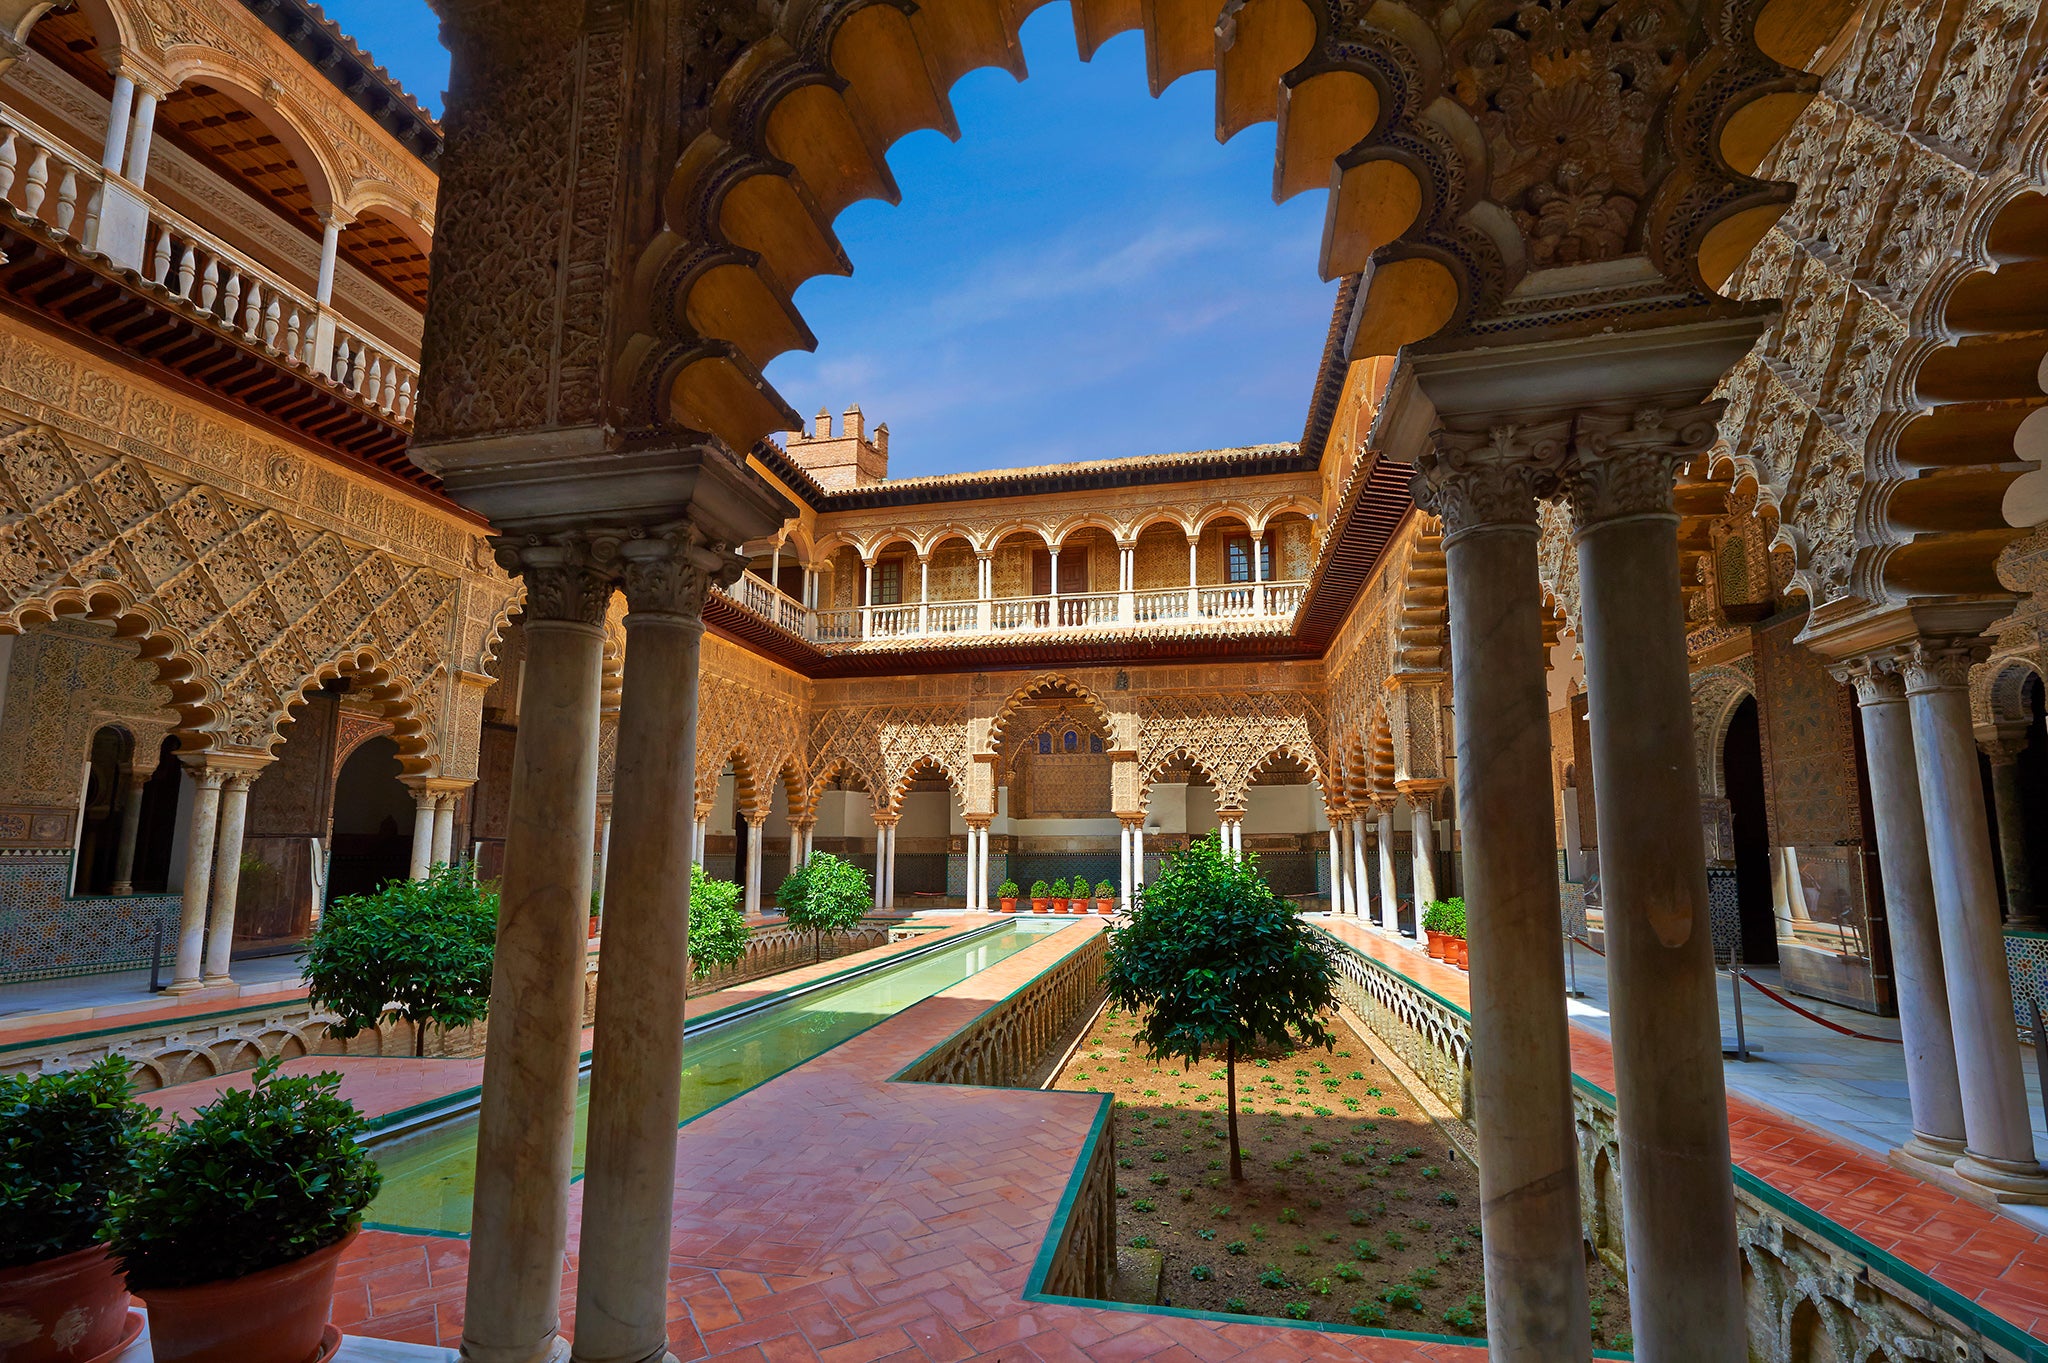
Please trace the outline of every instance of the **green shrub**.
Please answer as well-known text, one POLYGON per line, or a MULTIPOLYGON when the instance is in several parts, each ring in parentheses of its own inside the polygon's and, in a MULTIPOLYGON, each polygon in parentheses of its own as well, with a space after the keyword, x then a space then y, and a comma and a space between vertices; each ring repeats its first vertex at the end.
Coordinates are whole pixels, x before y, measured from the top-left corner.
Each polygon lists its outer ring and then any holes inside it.
POLYGON ((1097 883, 1094 892, 1096 899, 1109 899, 1117 896, 1117 887, 1106 879, 1097 883))
POLYGON ((1036 899, 1044 899, 1052 897, 1052 890, 1042 878, 1034 881, 1031 890, 1031 898, 1036 899))
POLYGON ((699 863, 692 863, 690 876, 688 947, 692 967, 700 974, 735 964, 743 958, 751 936, 741 905, 741 887, 735 883, 709 877, 699 863))
POLYGON ((1058 899, 1071 898, 1070 882, 1063 877, 1054 881, 1052 885, 1052 897, 1058 899))
POLYGON ((311 1002, 337 1015, 326 1030, 344 1040, 375 1027, 388 1008, 414 1027, 415 1055, 423 1055, 427 1025, 446 1029, 480 1022, 488 1011, 498 907, 497 890, 479 885, 470 868, 439 865, 423 880, 393 880, 370 896, 343 896, 328 906, 308 943, 303 967, 311 1002))
POLYGON ((1250 1310, 1248 1303, 1244 1299, 1237 1297, 1232 1297, 1226 1302, 1225 1309, 1228 1313, 1239 1314, 1249 1314, 1250 1310))
POLYGON ((1384 1324, 1387 1319, 1387 1311, 1378 1302, 1362 1301, 1353 1307, 1350 1313, 1352 1320, 1357 1324, 1363 1326, 1375 1326, 1384 1324))
POLYGON ((135 1157, 136 1185, 115 1197, 106 1238, 136 1291, 234 1279, 294 1261, 336 1242, 352 1231, 382 1182, 374 1161, 355 1138, 368 1126, 360 1111, 338 1095, 340 1075, 284 1076, 276 1057, 256 1067, 249 1089, 230 1089, 191 1118, 144 1139, 135 1157))
POLYGON ((776 892, 776 903, 782 908, 792 928, 814 934, 814 960, 818 954, 818 944, 823 932, 844 932, 856 926, 873 907, 873 884, 867 872, 852 863, 829 853, 816 853, 802 866, 791 872, 776 892))
POLYGON ((1005 880, 998 888, 997 895, 998 899, 1015 899, 1020 897, 1020 890, 1018 884, 1013 880, 1005 880))
POLYGON ((1210 1281, 1214 1276, 1212 1268, 1204 1263, 1193 1266, 1190 1270, 1190 1277, 1197 1281, 1210 1281))
POLYGON ((127 1061, 111 1055, 87 1069, 0 1078, 0 1271, 88 1249, 97 1239, 112 1198, 133 1184, 132 1156, 155 1114, 131 1100, 127 1061))
POLYGON ((1424 915, 1423 926, 1426 931, 1433 931, 1459 938, 1466 937, 1466 916, 1464 900, 1460 896, 1449 899, 1430 901, 1424 915))
POLYGON ((1070 878, 1070 884, 1072 897, 1079 899, 1090 896, 1091 881, 1085 873, 1075 875, 1070 878))
POLYGON ((1308 1303, 1296 1302, 1286 1303, 1283 1309, 1286 1316, 1291 1319, 1299 1321, 1311 1319, 1313 1315, 1312 1307, 1308 1303))
POLYGON ((1269 1268, 1261 1272, 1259 1279, 1261 1285, 1271 1289, 1282 1289, 1292 1285, 1286 1274, 1278 1269, 1269 1268))

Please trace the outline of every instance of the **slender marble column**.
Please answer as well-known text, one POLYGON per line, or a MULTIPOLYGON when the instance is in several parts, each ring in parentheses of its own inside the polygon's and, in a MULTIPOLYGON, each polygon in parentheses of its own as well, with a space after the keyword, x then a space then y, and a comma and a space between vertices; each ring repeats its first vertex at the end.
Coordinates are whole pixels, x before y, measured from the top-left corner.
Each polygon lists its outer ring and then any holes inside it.
POLYGON ((1642 1363, 1742 1363, 1747 1353, 1713 955, 1708 913, 1673 495, 1674 469, 1708 447, 1720 404, 1682 410, 1580 415, 1568 485, 1575 521, 1606 917, 1622 1188, 1635 1356, 1642 1363))
POLYGON ((1355 890, 1354 911, 1361 919, 1370 922, 1372 913, 1371 890, 1366 860, 1366 842, 1365 819, 1363 813, 1353 813, 1351 823, 1352 881, 1355 890))
POLYGON ((1329 912, 1340 916, 1344 911, 1343 874, 1343 858, 1340 829, 1342 821, 1338 815, 1331 814, 1328 819, 1328 898, 1329 912))
POLYGON ((170 994, 185 993, 202 987, 202 961, 206 937, 206 913, 209 901, 222 786, 229 774, 219 767, 188 767, 188 775, 195 784, 186 844, 186 864, 183 879, 179 935, 170 994))
POLYGON ((127 894, 133 892, 133 867, 139 832, 139 824, 146 784, 149 774, 128 766, 120 771, 124 780, 121 813, 110 894, 127 894))
POLYGON ((1398 935, 1400 930, 1398 910, 1398 882, 1395 858, 1395 833, 1393 811, 1390 803, 1379 805, 1377 812, 1377 836, 1379 869, 1381 892, 1381 925, 1388 933, 1398 935))
POLYGON ((896 864, 897 824, 893 819, 886 828, 886 852, 884 902, 883 906, 885 910, 894 908, 897 895, 896 864))
POLYGON ((1967 1152, 1954 1163, 1955 1174, 2006 1201, 2048 1202, 2048 1180, 2035 1154, 2015 1026, 2011 986, 1996 909, 1997 893, 1967 691, 1967 674, 1973 656, 1967 645, 1921 641, 1903 651, 1900 660, 1909 706, 1961 1097, 1967 1152))
MULTIPOLYGON (((611 799, 600 800, 598 812, 599 827, 595 863, 595 884, 598 910, 602 912, 605 902, 606 887, 609 877, 609 860, 613 815, 613 805, 611 799)), ((694 824, 691 841, 694 846, 694 824)))
POLYGON ((2025 825, 2025 805, 2018 778, 2017 761, 2025 746, 2024 736, 2001 735, 1997 740, 1981 745, 1990 762, 1998 844, 2005 888, 2006 927, 2015 929, 2039 930, 2041 923, 2035 903, 2025 825))
POLYGON ((1443 516, 1457 749, 1458 804, 1463 820, 1462 858, 1469 908, 1475 1130, 1478 1134, 1489 1359, 1496 1363, 1590 1360, 1591 1336, 1581 1229, 1560 906, 1556 874, 1536 496, 1554 490, 1568 422, 1474 434, 1446 433, 1422 459, 1413 485, 1418 504, 1443 516))
POLYGON ((158 97, 154 92, 138 89, 135 101, 124 175, 139 188, 146 182, 150 159, 158 97))
POLYGON ((207 984, 222 984, 230 981, 230 966, 249 790, 256 773, 238 770, 230 773, 222 789, 203 976, 207 984))
POLYGON ((433 849, 438 801, 438 795, 423 786, 414 786, 412 793, 415 804, 415 821, 412 835, 409 874, 410 879, 417 881, 426 879, 433 863, 433 849))
POLYGON ((764 893, 765 831, 767 816, 765 811, 748 817, 748 885, 750 906, 748 912, 759 915, 769 897, 764 893))
POLYGON ((613 584, 584 541, 570 540, 536 545, 500 544, 499 562, 526 580, 525 634, 527 646, 520 724, 515 744, 490 1013, 492 1037, 484 1061, 462 1351, 465 1363, 534 1363, 566 1357, 558 1311, 566 1237, 583 998, 583 970, 597 791, 603 626, 613 584))
POLYGON ((433 830, 432 857, 434 865, 453 865, 455 859, 453 846, 455 817, 459 796, 457 792, 447 791, 439 795, 436 805, 433 830))
POLYGON ((106 136, 104 140, 101 161, 102 170, 112 173, 119 173, 122 167, 132 115, 136 90, 132 78, 125 74, 117 74, 113 85, 106 136))
POLYGON ((873 909, 878 913, 883 909, 886 886, 887 830, 884 820, 886 816, 877 813, 874 820, 875 834, 875 864, 872 887, 873 895, 873 909))
POLYGON ((1849 671, 1858 696, 1891 947, 1913 1131, 1901 1150, 1906 1156, 1949 1167, 1965 1149, 1962 1106, 1915 755, 1903 680, 1890 660, 1862 663, 1849 671))
POLYGON ((1414 909, 1420 938, 1419 922, 1426 906, 1438 898, 1434 841, 1433 798, 1437 785, 1403 787, 1411 806, 1411 830, 1414 909))
MULTIPOLYGON (((694 808, 703 598, 728 556, 670 535, 629 541, 624 545, 628 654, 620 707, 613 815, 621 829, 618 851, 606 869, 607 923, 598 979, 574 1350, 576 1363, 636 1363, 665 1358, 678 1110, 684 1042, 682 999, 686 987, 691 846, 682 814, 694 808)), ((749 852, 758 873, 760 829, 755 823, 749 852)))

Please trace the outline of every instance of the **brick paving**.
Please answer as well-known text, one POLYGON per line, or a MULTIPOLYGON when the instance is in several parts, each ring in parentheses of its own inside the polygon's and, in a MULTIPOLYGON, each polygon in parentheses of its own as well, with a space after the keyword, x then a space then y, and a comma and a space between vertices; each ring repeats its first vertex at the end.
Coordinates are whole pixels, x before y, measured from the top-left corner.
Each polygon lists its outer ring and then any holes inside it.
MULTIPOLYGON (((2036 1337, 2048 1338, 2048 1240, 2016 1221, 1898 1170, 1865 1149, 1815 1129, 1761 1104, 1731 1093, 1728 1103, 1735 1164, 2036 1337)), ((1322 926, 1460 1007, 1468 1006, 1469 976, 1371 930, 1337 920, 1324 920, 1322 926)), ((1576 1024, 1571 1028, 1574 1073, 1610 1093, 1615 1089, 1611 1049, 1604 1037, 1576 1024)))
MULTIPOLYGON (((1065 952, 1072 937, 1060 933, 707 1114, 679 1132, 669 1331, 678 1359, 866 1363, 987 1358, 1029 1363, 1150 1359, 1181 1363, 1309 1359, 1478 1363, 1484 1353, 1470 1346, 1024 1301, 1024 1288, 1101 1100, 1088 1094, 889 1083, 890 1076, 1065 952)), ((1736 1099, 1731 1128, 1739 1164, 2031 1332, 2048 1323, 2048 1247, 2012 1222, 1891 1169, 1862 1151, 1736 1099)), ((352 1334, 449 1347, 459 1343, 467 1241, 366 1230, 350 1250, 337 1289, 334 1320, 352 1334)), ((457 1062, 321 1058, 296 1065, 341 1067, 369 1111, 403 1107, 437 1084, 459 1089, 457 1062)), ((1466 976, 1374 934, 1337 923, 1340 934, 1450 1000, 1466 1002, 1466 976)), ((1612 1089, 1612 1062, 1604 1040, 1574 1028, 1575 1067, 1588 1081, 1612 1089)), ((846 959, 690 1002, 691 1013, 846 966, 846 959)), ((572 1333, 576 1245, 571 1241, 562 1291, 565 1328, 572 1333)), ((580 1185, 572 1191, 571 1227, 580 1224, 580 1185)), ((179 1108, 190 1100, 177 1089, 162 1096, 179 1108)))

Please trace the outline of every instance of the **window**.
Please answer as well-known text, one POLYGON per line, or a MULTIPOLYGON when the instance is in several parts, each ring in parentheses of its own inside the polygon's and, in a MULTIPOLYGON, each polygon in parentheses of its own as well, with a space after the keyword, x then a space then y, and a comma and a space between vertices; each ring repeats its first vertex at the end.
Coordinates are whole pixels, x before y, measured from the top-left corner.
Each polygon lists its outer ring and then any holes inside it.
POLYGON ((1064 734, 1063 745, 1064 752, 1078 752, 1078 736, 1075 731, 1069 730, 1064 734))
POLYGON ((1052 735, 1048 732, 1042 732, 1038 737, 1038 752, 1049 755, 1053 752, 1052 743, 1052 735))
POLYGON ((1098 735, 1091 735, 1089 750, 1092 753, 1100 753, 1104 751, 1102 738, 1098 735))
POLYGON ((870 604, 885 605, 899 604, 903 601, 902 591, 903 559, 887 559, 876 563, 874 578, 874 601, 870 604))
MULTIPOLYGON (((1253 541, 1247 536, 1231 537, 1226 543, 1227 565, 1227 581, 1232 584, 1253 582, 1251 554, 1253 541)), ((1260 572, 1258 580, 1273 581, 1273 547, 1270 535, 1259 540, 1260 572)))

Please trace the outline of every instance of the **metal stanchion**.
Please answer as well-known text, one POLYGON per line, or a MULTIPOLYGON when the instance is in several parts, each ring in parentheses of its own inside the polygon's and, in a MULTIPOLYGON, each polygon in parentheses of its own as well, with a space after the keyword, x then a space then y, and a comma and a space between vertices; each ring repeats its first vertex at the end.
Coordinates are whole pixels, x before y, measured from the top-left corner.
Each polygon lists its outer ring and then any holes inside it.
POLYGON ((1576 937, 1568 930, 1565 934, 1567 949, 1567 960, 1568 980, 1566 994, 1567 999, 1583 999, 1587 997, 1586 993, 1577 986, 1575 959, 1576 937))
POLYGON ((164 927, 161 919, 154 925, 152 937, 152 948, 149 990, 152 994, 162 991, 164 987, 160 981, 160 972, 164 927))
POLYGON ((1724 1055, 1747 1063, 1752 1057, 1746 1043, 1740 988, 1742 973, 1739 957, 1739 945, 1731 947, 1728 969, 1730 979, 1735 1031, 1735 1043, 1732 1049, 1724 1047, 1724 1055))

